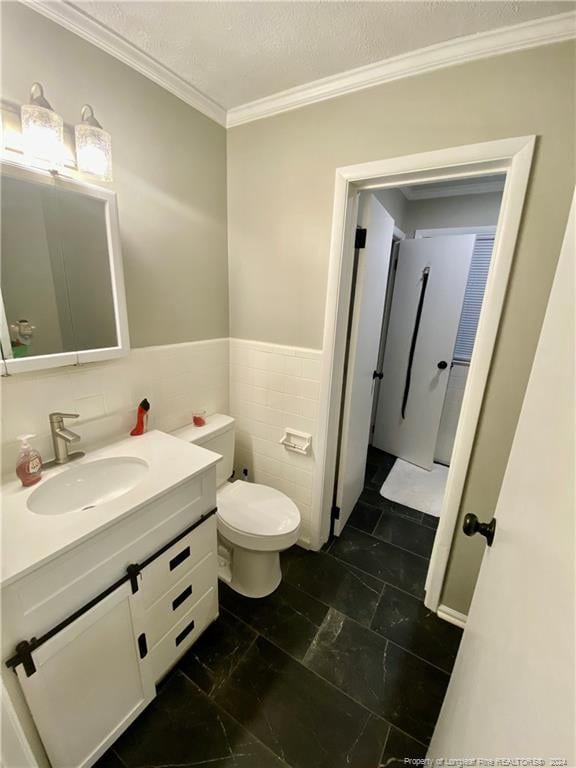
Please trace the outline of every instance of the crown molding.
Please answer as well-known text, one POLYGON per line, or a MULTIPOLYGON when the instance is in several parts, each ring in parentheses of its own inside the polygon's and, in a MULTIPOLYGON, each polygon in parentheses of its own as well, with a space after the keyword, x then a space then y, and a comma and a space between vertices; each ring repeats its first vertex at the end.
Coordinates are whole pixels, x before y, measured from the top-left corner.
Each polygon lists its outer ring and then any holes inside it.
POLYGON ((502 192, 504 188, 504 181, 496 181, 486 182, 480 181, 476 182, 472 182, 465 184, 446 184, 439 188, 430 185, 419 187, 399 187, 399 189, 406 199, 410 201, 465 195, 482 194, 502 192))
POLYGON ((137 71, 219 124, 229 128, 385 83, 492 56, 564 41, 576 37, 576 10, 482 33, 454 39, 322 79, 316 80, 228 110, 197 89, 171 70, 108 28, 65 0, 19 0, 24 4, 76 34, 137 71))
POLYGON ((47 2, 40 0, 19 0, 25 5, 76 34, 125 64, 129 66, 222 126, 226 126, 226 110, 175 73, 105 26, 90 17, 78 8, 62 0, 47 2))
POLYGON ((576 11, 564 13, 490 31, 450 40, 332 76, 307 83, 228 110, 226 125, 230 128, 336 97, 401 79, 484 58, 568 40, 576 37, 576 11))

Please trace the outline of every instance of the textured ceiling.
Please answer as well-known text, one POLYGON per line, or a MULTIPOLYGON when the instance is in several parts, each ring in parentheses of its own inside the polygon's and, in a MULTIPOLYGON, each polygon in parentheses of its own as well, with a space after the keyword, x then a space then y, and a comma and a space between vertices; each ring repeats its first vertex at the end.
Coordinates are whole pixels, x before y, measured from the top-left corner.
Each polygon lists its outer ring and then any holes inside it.
POLYGON ((127 40, 227 109, 324 77, 454 38, 571 10, 576 6, 573 2, 538 1, 505 2, 496 1, 424 2, 417 1, 347 2, 166 2, 113 1, 71 3, 127 40))

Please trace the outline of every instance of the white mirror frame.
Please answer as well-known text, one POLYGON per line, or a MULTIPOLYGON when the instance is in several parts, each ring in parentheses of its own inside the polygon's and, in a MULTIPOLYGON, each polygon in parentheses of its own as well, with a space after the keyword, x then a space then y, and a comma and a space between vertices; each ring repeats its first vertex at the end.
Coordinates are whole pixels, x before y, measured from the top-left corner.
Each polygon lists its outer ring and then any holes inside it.
POLYGON ((2 348, 2 357, 3 375, 106 360, 126 355, 130 348, 122 258, 116 192, 73 178, 64 177, 56 173, 38 169, 2 158, 1 171, 3 175, 73 192, 78 192, 104 201, 111 280, 117 339, 118 345, 111 347, 34 356, 27 358, 12 358, 9 329, 0 289, 0 340, 2 348))

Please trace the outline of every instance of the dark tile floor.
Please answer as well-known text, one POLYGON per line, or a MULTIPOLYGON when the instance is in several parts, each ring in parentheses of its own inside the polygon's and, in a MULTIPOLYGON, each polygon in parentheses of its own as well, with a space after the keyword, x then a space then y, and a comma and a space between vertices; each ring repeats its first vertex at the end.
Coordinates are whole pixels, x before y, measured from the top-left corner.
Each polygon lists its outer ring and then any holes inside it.
POLYGON ((460 640, 461 631, 435 617, 422 603, 424 583, 437 521, 424 514, 383 499, 378 492, 395 460, 379 451, 370 450, 364 491, 341 537, 317 554, 294 548, 283 555, 283 583, 273 595, 261 600, 249 600, 220 585, 221 615, 161 684, 158 697, 98 763, 98 768, 192 768, 370 768, 400 766, 405 758, 423 758, 436 722, 460 640))

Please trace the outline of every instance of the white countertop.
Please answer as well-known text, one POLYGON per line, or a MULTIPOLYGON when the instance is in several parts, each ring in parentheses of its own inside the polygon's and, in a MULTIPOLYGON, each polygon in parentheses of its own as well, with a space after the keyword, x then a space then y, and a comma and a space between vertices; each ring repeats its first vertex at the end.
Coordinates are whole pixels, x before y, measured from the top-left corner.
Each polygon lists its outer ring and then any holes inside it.
POLYGON ((86 456, 61 467, 45 470, 41 482, 24 489, 18 479, 1 487, 2 558, 0 577, 0 584, 4 586, 125 517, 164 493, 213 466, 222 458, 216 453, 156 430, 137 437, 131 437, 86 454, 86 456), (88 510, 80 510, 57 515, 35 514, 28 509, 27 499, 44 481, 87 462, 109 457, 134 457, 144 460, 150 467, 138 485, 124 494, 88 510))

